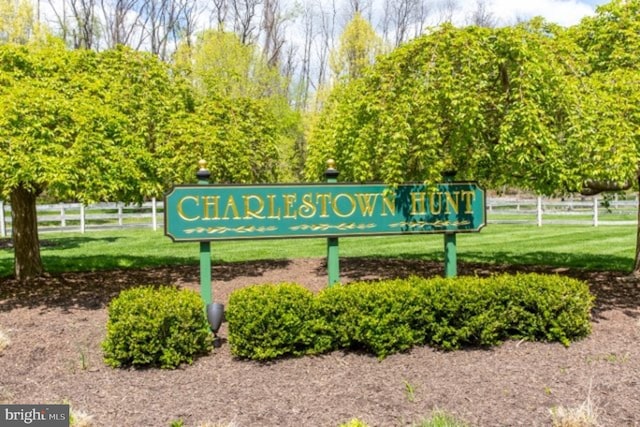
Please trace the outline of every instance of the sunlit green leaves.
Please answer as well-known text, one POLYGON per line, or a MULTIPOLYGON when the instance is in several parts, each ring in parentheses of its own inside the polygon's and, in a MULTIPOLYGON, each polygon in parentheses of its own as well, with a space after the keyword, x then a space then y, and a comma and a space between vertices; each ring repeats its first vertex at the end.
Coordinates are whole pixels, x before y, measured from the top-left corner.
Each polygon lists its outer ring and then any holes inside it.
MULTIPOLYGON (((288 160, 298 152, 295 145, 301 137, 301 116, 292 110, 287 98, 288 82, 277 67, 269 64, 256 45, 242 43, 236 34, 222 31, 210 30, 199 33, 193 43, 183 43, 176 52, 175 59, 176 70, 190 82, 194 97, 193 109, 186 114, 173 129, 171 138, 176 136, 181 143, 187 143, 179 134, 192 135, 187 144, 193 151, 201 153, 211 164, 216 164, 213 178, 222 182, 248 182, 275 179, 274 164, 282 171, 278 175, 290 179, 294 178, 297 161, 292 161, 293 166, 289 167, 288 160), (227 114, 230 122, 224 124, 223 120, 227 114)), ((179 175, 184 179, 193 180, 193 166, 197 160, 192 154, 183 161, 190 162, 190 169, 180 169, 179 175)), ((175 159, 174 164, 182 164, 182 159, 175 159)))
POLYGON ((366 71, 361 78, 337 87, 311 129, 306 173, 307 179, 319 179, 327 158, 335 158, 343 180, 382 180, 391 184, 403 181, 436 181, 447 170, 457 170, 457 179, 476 179, 489 188, 507 184, 545 194, 580 191, 588 181, 634 182, 637 173, 640 123, 640 77, 637 72, 640 33, 627 31, 640 25, 640 1, 613 2, 575 28, 566 30, 537 19, 514 26, 495 29, 444 26, 395 50, 366 71), (627 47, 620 43, 620 39, 627 40, 627 47))
POLYGON ((383 42, 381 37, 377 35, 374 29, 368 21, 357 11, 353 17, 346 25, 336 48, 331 52, 329 60, 331 70, 336 80, 344 79, 348 80, 362 76, 365 69, 375 61, 376 56, 383 52, 383 42))
POLYGON ((198 105, 193 113, 183 113, 174 117, 163 148, 159 153, 165 160, 162 166, 162 172, 169 181, 176 183, 194 182, 197 161, 202 158, 207 160, 212 182, 229 183, 275 182, 277 178, 278 155, 277 151, 278 133, 270 112, 258 101, 247 99, 235 99, 219 98, 198 105))
POLYGON ((595 16, 586 18, 580 24, 572 29, 575 38, 587 53, 590 64, 595 71, 601 71, 624 68, 640 69, 640 0, 613 0, 599 7, 595 16))
POLYGON ((33 8, 31 2, 24 0, 0 0, 0 43, 26 43, 31 36, 34 27, 33 8))
POLYGON ((155 146, 164 140, 163 133, 176 104, 168 69, 152 56, 122 48, 97 54, 90 51, 69 51, 60 43, 19 46, 8 44, 0 46, 0 65, 4 71, 0 89, 0 166, 1 190, 4 197, 20 184, 38 194, 45 191, 52 197, 90 202, 102 200, 138 200, 143 197, 161 195, 162 186, 156 171, 159 158, 154 157, 155 146))

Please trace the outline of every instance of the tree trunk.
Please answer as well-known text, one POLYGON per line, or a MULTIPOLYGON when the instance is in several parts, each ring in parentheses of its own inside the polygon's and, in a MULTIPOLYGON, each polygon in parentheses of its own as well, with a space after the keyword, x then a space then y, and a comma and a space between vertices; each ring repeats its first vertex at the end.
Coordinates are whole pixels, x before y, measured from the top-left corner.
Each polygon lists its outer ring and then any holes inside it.
POLYGON ((43 266, 40 254, 40 248, 37 223, 36 202, 36 194, 32 191, 30 191, 20 186, 13 190, 10 197, 12 213, 12 230, 14 250, 14 269, 16 279, 23 282, 35 277, 40 276, 43 272, 43 266))

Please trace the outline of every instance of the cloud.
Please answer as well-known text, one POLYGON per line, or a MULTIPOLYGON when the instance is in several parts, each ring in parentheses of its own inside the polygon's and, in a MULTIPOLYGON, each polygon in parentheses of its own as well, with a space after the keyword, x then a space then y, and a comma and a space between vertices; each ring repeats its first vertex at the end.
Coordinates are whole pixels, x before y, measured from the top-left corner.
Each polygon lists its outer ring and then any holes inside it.
POLYGON ((496 15, 502 20, 514 22, 516 18, 522 18, 529 19, 535 16, 542 16, 549 21, 566 26, 577 24, 583 17, 594 14, 595 8, 592 6, 580 1, 538 0, 534 2, 528 1, 494 0, 492 9, 496 15))
MULTIPOLYGON (((486 4, 487 8, 497 20, 498 25, 509 25, 513 24, 519 20, 527 20, 537 16, 542 16, 547 20, 565 26, 576 25, 583 17, 594 14, 596 5, 606 3, 606 1, 602 0, 579 1, 577 0, 537 0, 533 1, 525 0, 486 0, 486 4)), ((475 8, 477 4, 477 0, 460 0, 461 11, 457 15, 458 19, 468 17, 475 8)))

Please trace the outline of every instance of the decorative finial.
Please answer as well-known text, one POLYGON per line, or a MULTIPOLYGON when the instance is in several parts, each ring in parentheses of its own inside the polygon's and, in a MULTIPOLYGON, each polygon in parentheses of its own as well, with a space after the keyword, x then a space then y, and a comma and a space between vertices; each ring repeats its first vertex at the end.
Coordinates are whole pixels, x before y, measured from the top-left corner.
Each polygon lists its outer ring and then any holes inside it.
POLYGON ((339 173, 339 172, 336 168, 336 164, 334 160, 332 159, 328 159, 326 163, 327 164, 327 168, 325 172, 324 173, 325 178, 328 179, 334 179, 334 180, 338 177, 339 173))
POLYGON ((332 159, 328 159, 326 163, 328 169, 335 169, 335 165, 336 165, 334 160, 332 159))
POLYGON ((211 175, 210 171, 207 168, 207 162, 203 159, 202 159, 198 161, 199 169, 196 173, 196 176, 200 184, 207 184, 209 179, 211 175))

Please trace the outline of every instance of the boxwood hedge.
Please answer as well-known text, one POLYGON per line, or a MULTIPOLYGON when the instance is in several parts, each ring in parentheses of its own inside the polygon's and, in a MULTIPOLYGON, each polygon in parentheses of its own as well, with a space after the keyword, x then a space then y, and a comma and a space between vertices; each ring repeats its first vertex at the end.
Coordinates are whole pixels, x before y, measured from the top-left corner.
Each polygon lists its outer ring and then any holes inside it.
POLYGON ((594 299, 585 282, 557 275, 518 274, 514 275, 498 275, 486 278, 460 277, 452 279, 411 277, 407 279, 352 283, 328 288, 315 295, 300 285, 290 283, 251 286, 232 292, 226 314, 229 325, 229 340, 232 352, 237 356, 257 360, 269 360, 280 356, 314 354, 340 349, 365 351, 382 358, 424 343, 443 350, 452 350, 467 346, 493 346, 507 339, 558 341, 568 346, 571 341, 587 336, 591 331, 590 314, 594 299))
POLYGON ((212 349, 212 335, 204 313, 204 305, 199 295, 194 291, 167 286, 159 287, 144 286, 125 290, 112 300, 108 308, 107 335, 102 344, 105 362, 112 367, 137 366, 158 366, 162 368, 174 368, 184 362, 191 363, 196 355, 207 353, 212 349))

